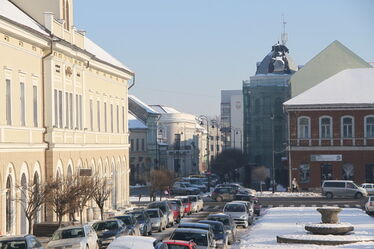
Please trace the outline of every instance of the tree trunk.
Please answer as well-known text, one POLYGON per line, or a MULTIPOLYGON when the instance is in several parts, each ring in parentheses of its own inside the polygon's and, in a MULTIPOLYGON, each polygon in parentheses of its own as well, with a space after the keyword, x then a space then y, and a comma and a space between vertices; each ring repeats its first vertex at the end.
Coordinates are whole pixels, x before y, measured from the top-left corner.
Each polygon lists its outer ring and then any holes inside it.
POLYGON ((60 214, 58 214, 58 227, 60 227, 62 222, 62 215, 60 214))
POLYGON ((98 207, 100 208, 101 220, 104 220, 104 211, 103 207, 98 207))
POLYGON ((27 217, 28 223, 28 233, 31 234, 32 234, 32 217, 27 217))
POLYGON ((83 224, 83 208, 81 208, 79 209, 80 217, 80 224, 83 224))

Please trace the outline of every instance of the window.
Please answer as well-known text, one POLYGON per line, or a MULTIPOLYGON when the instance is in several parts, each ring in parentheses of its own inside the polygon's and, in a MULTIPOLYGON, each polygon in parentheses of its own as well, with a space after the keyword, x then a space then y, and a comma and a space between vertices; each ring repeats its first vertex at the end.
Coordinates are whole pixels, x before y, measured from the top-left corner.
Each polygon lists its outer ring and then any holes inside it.
POLYGON ((136 151, 139 151, 139 139, 136 139, 136 151))
POLYGON ((301 139, 309 139, 310 137, 310 118, 308 117, 300 117, 298 120, 298 138, 301 139))
POLYGON ((13 220, 14 212, 13 197, 14 199, 13 192, 13 185, 11 176, 9 176, 7 177, 6 186, 6 210, 6 233, 11 233, 13 229, 13 220))
POLYGON ((75 106, 76 112, 76 116, 75 125, 76 129, 79 129, 79 97, 77 93, 75 96, 76 97, 75 100, 76 104, 75 106))
POLYGON ((374 138, 374 116, 367 116, 369 117, 365 117, 365 137, 368 138, 374 138))
POLYGON ((130 145, 131 151, 134 151, 134 141, 132 138, 130 141, 130 145))
POLYGON ((90 106, 89 108, 90 108, 89 112, 90 110, 90 130, 93 131, 93 102, 91 98, 89 102, 90 106))
POLYGON ((345 138, 352 138, 353 136, 353 118, 349 117, 343 117, 342 120, 342 137, 345 138))
POLYGON ((38 96, 37 91, 37 86, 33 86, 33 121, 34 127, 38 127, 38 107, 37 94, 38 96))
POLYGON ((83 112, 82 99, 82 95, 79 95, 79 127, 81 131, 83 127, 82 124, 83 126, 82 118, 83 120, 83 112))
POLYGON ((145 140, 143 139, 141 139, 141 150, 144 151, 145 151, 145 140))
POLYGON ((20 116, 21 126, 25 126, 25 86, 23 82, 21 82, 20 85, 20 116))
POLYGON ((353 180, 354 174, 354 168, 352 163, 345 163, 344 165, 343 163, 342 170, 342 175, 344 180, 353 180))
POLYGON ((323 117, 321 118, 320 119, 320 138, 325 139, 327 139, 331 138, 332 130, 331 132, 332 126, 332 121, 330 117, 323 117))
POLYGON ((69 108, 70 118, 69 116, 70 124, 70 129, 73 129, 73 94, 71 93, 69 93, 69 108))
POLYGON ((104 103, 104 124, 105 132, 107 132, 107 103, 104 103))
POLYGON ((12 124, 11 107, 11 81, 8 79, 6 79, 6 115, 7 125, 11 125, 12 124))
POLYGON ((300 179, 300 183, 309 183, 310 181, 310 165, 308 164, 301 164, 299 167, 299 173, 300 179))
POLYGON ((116 118, 117 124, 117 133, 119 133, 119 107, 117 104, 116 109, 116 114, 117 120, 116 118))
POLYGON ((63 107, 62 103, 63 99, 63 95, 62 91, 58 91, 58 110, 59 116, 58 114, 59 122, 59 128, 62 128, 63 126, 63 107))
POLYGON ((214 145, 211 144, 210 147, 210 151, 214 151, 214 145))
POLYGON ((320 171, 321 173, 321 178, 322 182, 324 180, 332 180, 333 176, 332 175, 332 165, 328 164, 322 164, 321 167, 320 171))
POLYGON ((58 92, 55 88, 54 93, 54 123, 55 127, 58 127, 58 92))
POLYGON ((111 132, 113 133, 114 130, 113 125, 113 104, 111 104, 111 111, 110 109, 111 113, 111 132))
POLYGON ((66 114, 65 119, 65 128, 69 128, 69 93, 67 92, 65 92, 65 116, 66 114))
POLYGON ((97 101, 97 119, 98 131, 100 131, 100 103, 101 102, 97 101))

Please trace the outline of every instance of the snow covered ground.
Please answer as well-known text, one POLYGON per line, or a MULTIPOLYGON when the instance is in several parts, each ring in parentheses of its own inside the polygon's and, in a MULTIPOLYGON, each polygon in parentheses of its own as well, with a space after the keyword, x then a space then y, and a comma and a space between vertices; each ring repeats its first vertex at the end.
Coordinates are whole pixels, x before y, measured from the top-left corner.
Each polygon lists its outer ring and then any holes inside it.
MULTIPOLYGON (((310 223, 321 223, 321 217, 320 213, 316 211, 316 208, 310 207, 293 207, 282 208, 280 207, 276 208, 267 209, 265 213, 245 236, 242 236, 241 243, 232 247, 234 249, 260 248, 264 249, 273 248, 301 249, 318 248, 348 248, 365 249, 374 248, 374 242, 359 243, 336 246, 323 246, 315 245, 293 244, 280 244, 276 242, 276 235, 297 234, 303 235, 307 233, 304 229, 304 225, 310 223)), ((354 234, 347 236, 353 236, 357 235, 362 236, 370 236, 374 238, 374 218, 369 216, 363 211, 360 209, 347 208, 342 211, 339 216, 341 222, 350 222, 354 227, 354 234)))
POLYGON ((256 195, 259 197, 321 197, 321 193, 309 192, 278 192, 272 193, 272 191, 263 191, 261 192, 257 191, 256 195))

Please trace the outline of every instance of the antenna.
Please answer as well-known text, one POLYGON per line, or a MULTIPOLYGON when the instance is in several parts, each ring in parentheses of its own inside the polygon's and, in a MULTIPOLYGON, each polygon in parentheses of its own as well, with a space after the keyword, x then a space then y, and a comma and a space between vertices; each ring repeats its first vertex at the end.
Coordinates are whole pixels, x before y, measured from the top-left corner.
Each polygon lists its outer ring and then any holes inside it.
POLYGON ((287 22, 285 20, 284 14, 282 14, 282 20, 283 28, 283 32, 281 33, 281 37, 282 45, 286 45, 286 44, 288 40, 288 34, 286 32, 286 26, 287 22))

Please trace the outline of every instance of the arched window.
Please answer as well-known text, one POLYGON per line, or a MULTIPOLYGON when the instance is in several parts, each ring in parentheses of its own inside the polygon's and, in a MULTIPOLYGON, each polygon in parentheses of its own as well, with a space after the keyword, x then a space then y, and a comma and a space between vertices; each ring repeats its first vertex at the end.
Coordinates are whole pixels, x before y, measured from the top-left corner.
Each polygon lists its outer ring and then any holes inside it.
POLYGON ((331 117, 321 117, 320 120, 320 138, 323 139, 330 139, 332 136, 332 121, 331 117))
POLYGON ((112 167, 112 182, 111 180, 112 186, 112 208, 115 209, 116 209, 117 199, 117 171, 115 166, 113 162, 112 167))
POLYGON ((353 125, 353 118, 351 117, 343 117, 342 120, 342 137, 345 138, 353 138, 354 134, 353 125))
POLYGON ((298 120, 298 138, 301 139, 309 139, 310 137, 310 118, 308 117, 300 117, 298 120))
POLYGON ((353 180, 354 174, 354 168, 352 163, 345 163, 344 165, 343 163, 342 170, 342 175, 344 180, 353 180))
MULTIPOLYGON (((35 190, 35 194, 36 193, 39 191, 40 185, 39 175, 38 172, 35 172, 34 175, 33 182, 35 190)), ((37 211, 34 219, 35 224, 36 223, 41 222, 41 211, 39 207, 38 213, 37 211)), ((36 196, 33 198, 37 198, 35 197, 38 196, 38 194, 33 195, 36 196)))
POLYGON ((365 137, 368 138, 374 138, 374 116, 369 116, 365 117, 365 137))
POLYGON ((26 175, 24 174, 22 174, 21 181, 21 185, 22 189, 21 194, 21 234, 26 234, 27 222, 26 216, 25 214, 25 210, 24 210, 27 206, 27 184, 26 175))
POLYGON ((10 174, 7 178, 6 185, 6 233, 10 233, 12 232, 13 222, 13 214, 14 210, 13 203, 13 182, 11 177, 10 174))

